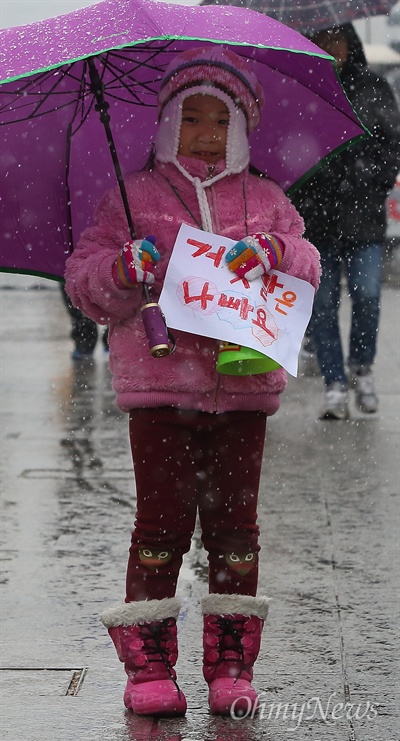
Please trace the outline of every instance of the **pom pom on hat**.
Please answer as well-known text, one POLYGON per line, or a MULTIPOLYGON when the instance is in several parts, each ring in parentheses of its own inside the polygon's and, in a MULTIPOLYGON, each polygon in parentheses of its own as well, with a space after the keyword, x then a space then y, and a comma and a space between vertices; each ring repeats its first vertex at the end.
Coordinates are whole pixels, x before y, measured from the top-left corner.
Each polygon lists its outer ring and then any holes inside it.
POLYGON ((253 131, 257 126, 260 120, 260 113, 264 103, 264 96, 262 88, 256 76, 251 68, 251 61, 243 58, 228 49, 216 45, 188 50, 175 56, 167 69, 161 85, 158 102, 159 106, 159 118, 166 104, 179 93, 187 89, 191 90, 197 86, 209 86, 219 89, 231 97, 236 106, 242 109, 245 115, 249 132, 253 131))

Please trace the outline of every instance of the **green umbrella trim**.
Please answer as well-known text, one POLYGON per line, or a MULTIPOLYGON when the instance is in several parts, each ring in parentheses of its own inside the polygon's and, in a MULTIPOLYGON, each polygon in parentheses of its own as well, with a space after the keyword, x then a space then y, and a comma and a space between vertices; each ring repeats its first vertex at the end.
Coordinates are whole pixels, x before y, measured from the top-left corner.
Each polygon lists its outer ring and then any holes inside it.
POLYGON ((61 277, 50 274, 44 272, 26 269, 18 268, 14 268, 4 267, 0 266, 0 272, 5 273, 11 274, 26 275, 48 279, 60 283, 64 283, 65 281, 64 277, 61 277))
MULTIPOLYGON (((265 46, 260 44, 255 45, 225 40, 215 40, 207 38, 203 38, 186 36, 169 36, 150 37, 133 42, 104 48, 93 54, 86 54, 73 58, 64 60, 54 64, 36 69, 22 74, 16 75, 0 80, 0 84, 11 82, 26 78, 45 72, 57 69, 62 66, 82 61, 90 57, 96 57, 110 51, 119 50, 155 41, 196 41, 216 44, 242 47, 245 46, 256 49, 269 49, 277 51, 286 51, 292 53, 305 55, 330 60, 334 63, 334 58, 326 54, 316 52, 316 53, 283 47, 265 46)), ((92 43, 96 42, 100 39, 93 39, 92 43)))

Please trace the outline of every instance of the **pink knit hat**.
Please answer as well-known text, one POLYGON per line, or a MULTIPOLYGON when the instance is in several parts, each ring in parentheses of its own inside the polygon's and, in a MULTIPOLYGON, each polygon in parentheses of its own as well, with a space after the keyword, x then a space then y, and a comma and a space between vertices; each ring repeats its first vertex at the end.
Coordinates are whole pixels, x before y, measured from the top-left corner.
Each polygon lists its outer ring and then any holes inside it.
POLYGON ((246 60, 235 53, 218 45, 191 49, 176 55, 168 67, 162 82, 158 101, 160 118, 164 108, 170 100, 182 91, 206 85, 220 90, 230 96, 234 103, 244 111, 249 132, 253 131, 257 126, 260 120, 260 112, 264 104, 264 94, 261 86, 251 68, 251 60, 246 60))

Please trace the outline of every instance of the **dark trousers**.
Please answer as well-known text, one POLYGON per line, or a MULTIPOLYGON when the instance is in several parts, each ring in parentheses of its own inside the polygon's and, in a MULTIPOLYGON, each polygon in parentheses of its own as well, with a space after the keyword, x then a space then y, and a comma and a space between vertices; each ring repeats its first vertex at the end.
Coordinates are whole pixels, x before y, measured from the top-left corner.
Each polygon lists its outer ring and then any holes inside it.
POLYGON ((156 409, 136 409, 130 413, 130 436, 137 492, 137 508, 127 570, 126 601, 174 597, 183 555, 189 550, 198 512, 202 535, 202 542, 208 554, 209 568, 209 592, 256 596, 258 576, 258 546, 257 503, 266 427, 266 413, 245 411, 215 414, 163 407, 156 409))
POLYGON ((98 337, 98 330, 97 325, 94 321, 87 317, 78 309, 74 307, 62 283, 60 286, 63 299, 71 319, 71 337, 74 343, 76 350, 84 354, 90 354, 94 352, 98 337))
POLYGON ((358 244, 344 241, 340 245, 332 244, 316 245, 320 248, 322 273, 320 285, 315 297, 313 312, 309 328, 326 387, 336 381, 347 384, 346 361, 350 368, 372 365, 375 360, 380 312, 381 262, 382 245, 374 243, 358 244), (351 323, 347 350, 347 339, 342 342, 339 314, 341 295, 341 282, 343 265, 345 270, 351 303, 351 323))

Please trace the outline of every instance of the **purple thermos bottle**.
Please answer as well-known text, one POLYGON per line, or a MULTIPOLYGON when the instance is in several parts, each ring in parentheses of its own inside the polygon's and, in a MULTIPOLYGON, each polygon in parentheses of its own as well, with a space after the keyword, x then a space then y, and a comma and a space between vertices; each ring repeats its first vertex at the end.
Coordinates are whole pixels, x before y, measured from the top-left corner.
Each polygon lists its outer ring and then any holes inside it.
POLYGON ((170 347, 168 331, 164 317, 159 304, 150 300, 145 304, 141 308, 143 324, 145 329, 150 351, 153 357, 157 358, 167 356, 175 349, 170 347))

